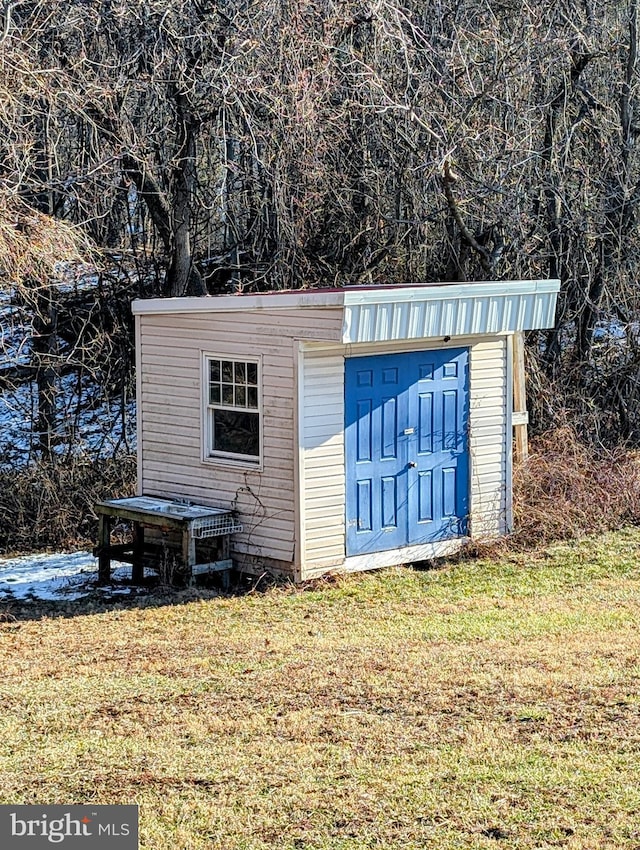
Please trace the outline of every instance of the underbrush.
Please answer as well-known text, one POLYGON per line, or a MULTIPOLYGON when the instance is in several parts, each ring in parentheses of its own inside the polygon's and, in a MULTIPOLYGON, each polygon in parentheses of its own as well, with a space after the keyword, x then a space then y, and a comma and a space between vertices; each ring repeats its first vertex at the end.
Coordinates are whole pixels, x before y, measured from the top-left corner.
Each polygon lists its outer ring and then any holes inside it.
POLYGON ((0 552, 5 553, 54 548, 70 548, 80 545, 92 545, 96 540, 97 522, 93 504, 101 499, 132 495, 135 488, 136 464, 135 455, 121 455, 111 458, 98 460, 78 458, 63 464, 38 464, 15 471, 0 471, 0 552))
POLYGON ((574 539, 640 523, 640 458, 637 452, 622 448, 612 450, 585 445, 571 428, 563 427, 533 439, 530 444, 529 460, 514 469, 514 532, 507 544, 518 548, 528 548, 556 541, 574 539))

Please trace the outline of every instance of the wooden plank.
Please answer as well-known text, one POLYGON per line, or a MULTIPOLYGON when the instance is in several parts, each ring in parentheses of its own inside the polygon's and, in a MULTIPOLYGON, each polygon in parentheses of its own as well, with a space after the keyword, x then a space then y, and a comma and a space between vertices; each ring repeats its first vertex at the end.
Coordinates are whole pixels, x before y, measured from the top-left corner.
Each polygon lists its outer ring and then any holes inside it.
POLYGON ((144 526, 138 522, 133 522, 133 540, 132 563, 132 584, 141 584, 144 578, 144 569, 143 562, 145 539, 145 535, 144 526))
POLYGON ((224 559, 213 562, 201 563, 194 564, 192 568, 192 575, 196 576, 214 572, 219 572, 233 569, 233 563, 231 559, 224 559))
POLYGON ((98 578, 99 584, 108 584, 110 580, 111 570, 111 557, 109 552, 110 544, 110 535, 111 527, 110 516, 103 513, 98 513, 98 578))
MULTIPOLYGON (((96 510, 100 516, 115 517, 126 520, 134 521, 139 521, 141 516, 141 511, 119 506, 114 506, 99 502, 96 505, 96 510)), ((165 514, 161 514, 155 515, 151 513, 144 514, 144 522, 149 525, 170 529, 181 529, 185 524, 185 519, 179 516, 172 516, 165 514)))
POLYGON ((438 557, 443 557, 456 553, 464 544, 467 538, 456 538, 433 543, 417 544, 402 548, 364 555, 359 555, 346 558, 342 566, 345 571, 359 571, 411 563, 417 561, 429 560, 438 557))
POLYGON ((182 553, 182 560, 188 575, 196 561, 195 546, 195 540, 189 532, 188 526, 185 526, 183 530, 181 551, 182 553))
MULTIPOLYGON (((513 409, 515 413, 522 414, 527 412, 525 373, 524 344, 524 333, 515 333, 513 337, 513 409)), ((528 458, 528 426, 526 422, 521 421, 517 424, 514 423, 514 435, 515 439, 514 454, 514 460, 518 463, 525 463, 528 458)))
MULTIPOLYGON (((266 327, 271 335, 280 337, 284 335, 294 337, 302 334, 305 330, 316 329, 321 325, 328 330, 334 329, 337 333, 341 328, 341 317, 339 323, 323 309, 304 308, 299 310, 268 309, 252 310, 246 310, 236 315, 234 321, 228 313, 221 317, 212 312, 207 316, 210 325, 227 327, 247 328, 266 327)), ((195 314, 173 315, 177 326, 183 326, 192 322, 201 321, 195 314)), ((342 312, 338 307, 338 313, 342 312)))

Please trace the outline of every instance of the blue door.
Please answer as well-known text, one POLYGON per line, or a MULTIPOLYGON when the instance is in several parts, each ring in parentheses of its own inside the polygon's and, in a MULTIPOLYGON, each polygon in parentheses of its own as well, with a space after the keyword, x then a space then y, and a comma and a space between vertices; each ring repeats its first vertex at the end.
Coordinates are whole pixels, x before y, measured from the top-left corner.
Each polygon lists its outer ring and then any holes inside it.
POLYGON ((345 428, 347 555, 370 553, 465 535, 467 531, 469 477, 468 430, 468 349, 454 349, 347 358, 345 369, 345 428))

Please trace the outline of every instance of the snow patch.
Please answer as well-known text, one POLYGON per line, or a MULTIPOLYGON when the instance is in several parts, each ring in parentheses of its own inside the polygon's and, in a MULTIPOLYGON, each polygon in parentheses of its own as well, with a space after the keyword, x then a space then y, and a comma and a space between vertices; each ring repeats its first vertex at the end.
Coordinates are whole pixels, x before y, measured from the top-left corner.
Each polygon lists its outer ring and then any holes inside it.
MULTIPOLYGON (((63 601, 79 599, 95 590, 95 584, 98 580, 97 559, 89 552, 40 554, 0 560, 0 602, 7 602, 13 600, 38 600, 63 601)), ((131 566, 112 561, 112 578, 115 582, 130 578, 131 566)), ((106 591, 112 595, 130 594, 132 587, 110 588, 106 591)))

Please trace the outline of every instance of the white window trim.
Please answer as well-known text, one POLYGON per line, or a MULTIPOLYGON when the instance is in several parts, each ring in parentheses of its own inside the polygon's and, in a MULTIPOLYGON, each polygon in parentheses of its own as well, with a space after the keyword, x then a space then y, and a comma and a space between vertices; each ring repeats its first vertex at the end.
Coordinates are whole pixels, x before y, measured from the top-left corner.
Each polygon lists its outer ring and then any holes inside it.
MULTIPOLYGON (((241 468, 245 470, 262 471, 264 456, 264 425, 262 379, 263 372, 261 355, 246 356, 242 354, 214 353, 202 350, 200 379, 201 389, 201 459, 204 464, 232 468, 241 468), (257 414, 259 418, 259 456, 240 455, 231 453, 219 452, 209 455, 209 449, 211 438, 209 427, 209 380, 210 370, 209 363, 214 360, 223 360, 235 362, 256 363, 258 372, 257 380, 258 396, 258 407, 249 411, 257 414)), ((222 407, 221 409, 234 409, 222 407)))

